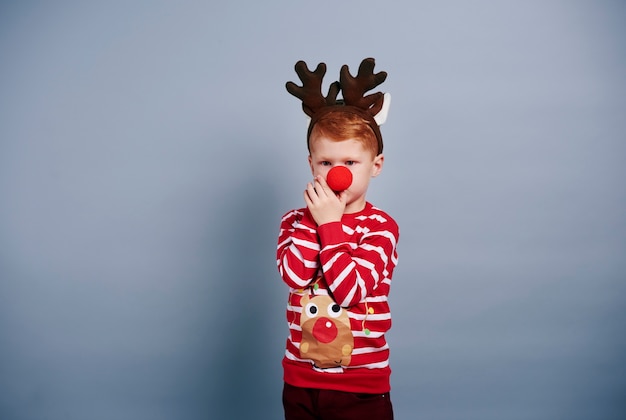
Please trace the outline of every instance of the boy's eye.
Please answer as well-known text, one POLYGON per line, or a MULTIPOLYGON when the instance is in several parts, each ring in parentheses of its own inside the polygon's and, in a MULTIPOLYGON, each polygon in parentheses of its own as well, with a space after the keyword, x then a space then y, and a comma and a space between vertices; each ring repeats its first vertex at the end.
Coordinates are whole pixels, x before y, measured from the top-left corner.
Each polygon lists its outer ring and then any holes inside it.
POLYGON ((346 165, 349 166, 351 166, 355 164, 357 162, 350 160, 348 161, 346 161, 346 165))
POLYGON ((332 164, 328 161, 324 161, 320 163, 324 166, 329 166, 332 164))

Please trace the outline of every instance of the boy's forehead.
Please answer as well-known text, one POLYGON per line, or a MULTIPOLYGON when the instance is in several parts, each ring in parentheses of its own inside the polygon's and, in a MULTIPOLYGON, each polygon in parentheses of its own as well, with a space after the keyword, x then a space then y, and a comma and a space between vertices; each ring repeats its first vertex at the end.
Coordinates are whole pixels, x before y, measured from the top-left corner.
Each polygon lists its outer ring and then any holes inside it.
POLYGON ((310 147, 310 151, 311 155, 357 154, 360 153, 369 152, 363 142, 355 139, 333 140, 320 136, 319 137, 311 138, 310 147))

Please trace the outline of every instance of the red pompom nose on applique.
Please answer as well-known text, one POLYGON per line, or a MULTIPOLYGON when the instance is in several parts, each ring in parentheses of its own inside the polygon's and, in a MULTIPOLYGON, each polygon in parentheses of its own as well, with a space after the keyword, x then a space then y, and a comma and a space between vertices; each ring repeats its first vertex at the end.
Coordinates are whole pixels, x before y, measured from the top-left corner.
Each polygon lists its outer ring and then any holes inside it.
POLYGON ((338 334, 338 330, 336 326, 330 319, 325 317, 321 317, 314 324, 312 332, 314 337, 320 342, 324 343, 328 343, 332 342, 336 338, 338 334))
POLYGON ((352 181, 352 173, 347 167, 343 166, 335 166, 328 172, 326 180, 327 183, 332 190, 336 192, 340 192, 345 190, 351 185, 352 181))

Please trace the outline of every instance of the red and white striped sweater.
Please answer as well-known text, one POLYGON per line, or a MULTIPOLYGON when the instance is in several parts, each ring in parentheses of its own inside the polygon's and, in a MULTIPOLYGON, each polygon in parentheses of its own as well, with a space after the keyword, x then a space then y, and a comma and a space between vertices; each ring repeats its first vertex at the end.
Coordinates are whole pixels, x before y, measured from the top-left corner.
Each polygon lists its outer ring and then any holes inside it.
POLYGON ((292 210, 283 216, 278 240, 277 255, 278 271, 290 290, 286 314, 290 332, 283 361, 285 381, 294 386, 362 393, 384 393, 390 390, 389 348, 384 335, 391 326, 391 316, 388 301, 392 273, 397 263, 396 249, 399 233, 397 224, 388 214, 366 202, 365 209, 357 213, 344 215, 341 221, 317 226, 307 208, 292 210))

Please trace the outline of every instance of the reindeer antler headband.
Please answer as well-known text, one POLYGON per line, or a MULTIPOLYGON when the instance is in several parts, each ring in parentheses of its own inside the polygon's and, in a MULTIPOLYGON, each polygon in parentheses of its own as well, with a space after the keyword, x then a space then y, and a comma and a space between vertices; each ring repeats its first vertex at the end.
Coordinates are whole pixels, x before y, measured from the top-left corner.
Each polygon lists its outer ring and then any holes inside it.
POLYGON ((328 94, 325 98, 321 91, 322 80, 326 72, 326 63, 319 63, 315 70, 311 72, 304 61, 298 61, 295 66, 295 70, 303 84, 301 88, 292 82, 286 82, 286 88, 288 92, 301 100, 304 112, 311 118, 306 139, 308 143, 312 128, 321 116, 333 111, 350 112, 358 115, 368 122, 378 141, 378 153, 382 153, 383 145, 382 137, 379 126, 385 122, 390 102, 390 95, 379 92, 373 93, 366 96, 366 93, 384 82, 387 76, 385 71, 374 74, 375 59, 367 58, 361 62, 356 77, 351 76, 347 65, 343 65, 340 72, 340 80, 332 83, 329 88, 328 94), (341 89, 343 100, 337 98, 341 89))

